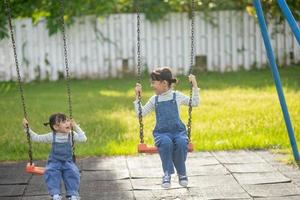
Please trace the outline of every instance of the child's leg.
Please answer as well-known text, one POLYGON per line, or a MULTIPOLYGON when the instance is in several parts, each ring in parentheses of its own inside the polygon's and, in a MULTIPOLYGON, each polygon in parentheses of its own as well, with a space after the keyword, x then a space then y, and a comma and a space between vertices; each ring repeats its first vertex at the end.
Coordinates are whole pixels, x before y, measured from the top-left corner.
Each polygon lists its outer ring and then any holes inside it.
POLYGON ((53 161, 49 162, 48 161, 44 175, 44 179, 48 188, 49 193, 51 196, 59 194, 61 194, 60 187, 61 189, 61 181, 62 175, 61 168, 61 164, 62 163, 53 161))
POLYGON ((181 175, 186 175, 186 168, 185 163, 187 155, 188 147, 188 139, 186 134, 184 133, 185 134, 179 133, 181 134, 175 134, 173 140, 174 138, 174 144, 173 161, 178 174, 181 175))
POLYGON ((156 147, 157 145, 158 151, 162 162, 163 172, 165 173, 172 174, 174 173, 173 160, 172 162, 173 144, 172 139, 166 134, 161 134, 155 133, 154 135, 155 143, 156 147))
POLYGON ((66 161, 63 166, 63 179, 67 195, 68 196, 79 196, 79 192, 78 194, 80 183, 80 174, 78 169, 74 162, 70 161, 66 161))

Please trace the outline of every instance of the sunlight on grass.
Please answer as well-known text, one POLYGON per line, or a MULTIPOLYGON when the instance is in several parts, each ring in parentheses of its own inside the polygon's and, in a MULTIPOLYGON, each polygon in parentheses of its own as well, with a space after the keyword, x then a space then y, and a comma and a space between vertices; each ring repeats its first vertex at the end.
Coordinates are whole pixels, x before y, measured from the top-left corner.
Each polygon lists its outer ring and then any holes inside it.
MULTIPOLYGON (((198 76, 201 98, 199 107, 193 108, 192 119, 192 141, 196 150, 206 151, 212 150, 247 149, 290 149, 289 141, 276 91, 269 70, 258 71, 227 73, 222 74, 216 73, 202 74, 198 76)), ((85 143, 76 143, 76 153, 77 157, 92 156, 137 154, 137 146, 140 141, 138 119, 134 111, 134 91, 135 79, 86 80, 80 81, 76 80, 72 81, 73 116, 86 133, 89 140, 85 143)), ((0 121, 0 160, 28 160, 28 147, 26 136, 21 127, 22 113, 17 85, 13 83, 0 83, 1 96, 0 105, 1 114, 0 121)), ((25 85, 25 95, 29 117, 30 127, 40 134, 49 132, 49 128, 42 125, 48 119, 49 115, 55 112, 63 112, 68 113, 67 98, 64 81, 52 82, 31 83, 25 85)), ((300 140, 300 71, 298 67, 282 69, 282 81, 286 99, 297 140, 300 140)), ((155 125, 155 113, 153 112, 144 118, 144 139, 146 144, 153 145, 152 131, 155 125)), ((33 143, 33 150, 34 159, 46 159, 51 145, 33 143)), ((149 85, 148 77, 144 77, 143 86, 142 103, 146 103, 153 93, 149 85)), ((181 91, 187 95, 189 94, 187 82, 181 81, 175 89, 181 91)), ((183 106, 180 111, 182 121, 187 124, 188 116, 188 107, 183 106)), ((183 81, 186 77, 178 77, 183 81)))
POLYGON ((129 95, 129 92, 122 92, 110 90, 101 90, 100 92, 99 90, 99 94, 102 96, 113 97, 123 97, 125 96, 130 97, 132 94, 131 95, 132 91, 129 95))

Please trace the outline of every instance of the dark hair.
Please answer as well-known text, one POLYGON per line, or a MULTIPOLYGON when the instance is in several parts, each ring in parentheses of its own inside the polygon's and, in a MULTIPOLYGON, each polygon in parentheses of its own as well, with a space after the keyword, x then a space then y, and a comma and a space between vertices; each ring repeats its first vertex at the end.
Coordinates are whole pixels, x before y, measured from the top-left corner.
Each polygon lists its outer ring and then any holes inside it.
POLYGON ((61 113, 56 113, 54 114, 53 114, 49 117, 49 121, 43 124, 46 126, 49 125, 53 132, 54 131, 55 131, 53 126, 56 124, 60 124, 59 123, 67 120, 67 116, 65 114, 61 113))
POLYGON ((163 68, 158 68, 153 71, 150 76, 151 76, 151 80, 154 81, 165 81, 163 80, 167 81, 169 86, 171 86, 172 83, 177 83, 177 79, 172 76, 172 73, 170 68, 168 67, 161 67, 163 68))

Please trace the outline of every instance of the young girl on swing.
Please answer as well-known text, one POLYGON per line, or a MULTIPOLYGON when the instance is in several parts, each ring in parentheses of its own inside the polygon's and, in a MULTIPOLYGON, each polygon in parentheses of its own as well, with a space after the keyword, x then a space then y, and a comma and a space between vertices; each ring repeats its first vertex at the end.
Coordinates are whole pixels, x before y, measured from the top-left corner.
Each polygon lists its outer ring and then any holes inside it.
MULTIPOLYGON (((65 114, 57 113, 50 116, 49 121, 43 125, 49 125, 51 129, 51 132, 47 134, 39 135, 29 129, 30 136, 32 141, 47 143, 52 143, 52 149, 48 159, 44 175, 44 178, 50 194, 53 200, 60 200, 62 199, 60 190, 61 186, 61 179, 63 179, 68 199, 71 200, 79 200, 79 192, 80 176, 79 171, 77 167, 72 158, 72 152, 71 129, 73 128, 74 137, 74 141, 85 142, 87 139, 84 132, 81 129, 74 121, 67 118, 65 114)), ((26 132, 28 125, 28 121, 25 119, 23 119, 23 126, 26 132)))
MULTIPOLYGON (((173 91, 172 84, 177 83, 177 79, 172 76, 171 68, 167 67, 155 69, 151 74, 151 86, 156 94, 142 107, 142 116, 145 116, 155 109, 156 116, 156 125, 153 131, 154 139, 161 159, 164 176, 163 174, 161 187, 165 188, 169 188, 171 184, 171 176, 174 172, 174 165, 178 175, 179 184, 185 188, 188 184, 188 178, 186 174, 186 168, 185 164, 188 148, 188 140, 186 128, 179 116, 179 105, 189 105, 189 97, 177 91, 173 91)), ((192 94, 192 106, 198 106, 199 102, 199 90, 195 76, 190 73, 189 80, 193 85, 192 94)), ((136 114, 139 115, 138 94, 142 92, 142 88, 140 84, 137 83, 135 88, 136 98, 134 102, 136 114)))

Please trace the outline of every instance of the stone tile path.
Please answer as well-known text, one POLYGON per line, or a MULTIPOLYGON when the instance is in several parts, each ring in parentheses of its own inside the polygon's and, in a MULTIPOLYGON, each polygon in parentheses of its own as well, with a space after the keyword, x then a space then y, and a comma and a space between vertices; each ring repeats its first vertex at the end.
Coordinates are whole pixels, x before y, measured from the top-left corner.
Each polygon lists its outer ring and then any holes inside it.
MULTIPOLYGON (((162 172, 158 155, 120 156, 121 157, 91 158, 79 159, 78 164, 81 170, 81 183, 80 194, 82 200, 115 200, 119 199, 152 200, 156 199, 197 200, 227 199, 242 200, 254 199, 257 200, 300 200, 300 170, 295 167, 286 165, 278 161, 283 155, 277 154, 273 154, 267 151, 245 151, 196 152, 188 154, 187 164, 189 179, 189 188, 183 188, 179 185, 176 176, 172 176, 172 185, 170 189, 162 189, 160 185, 162 172)), ((41 176, 31 175, 24 172, 25 162, 20 163, 0 163, 0 200, 38 200, 49 199, 46 187, 41 176)), ((37 162, 36 164, 44 165, 44 162, 37 162)))

